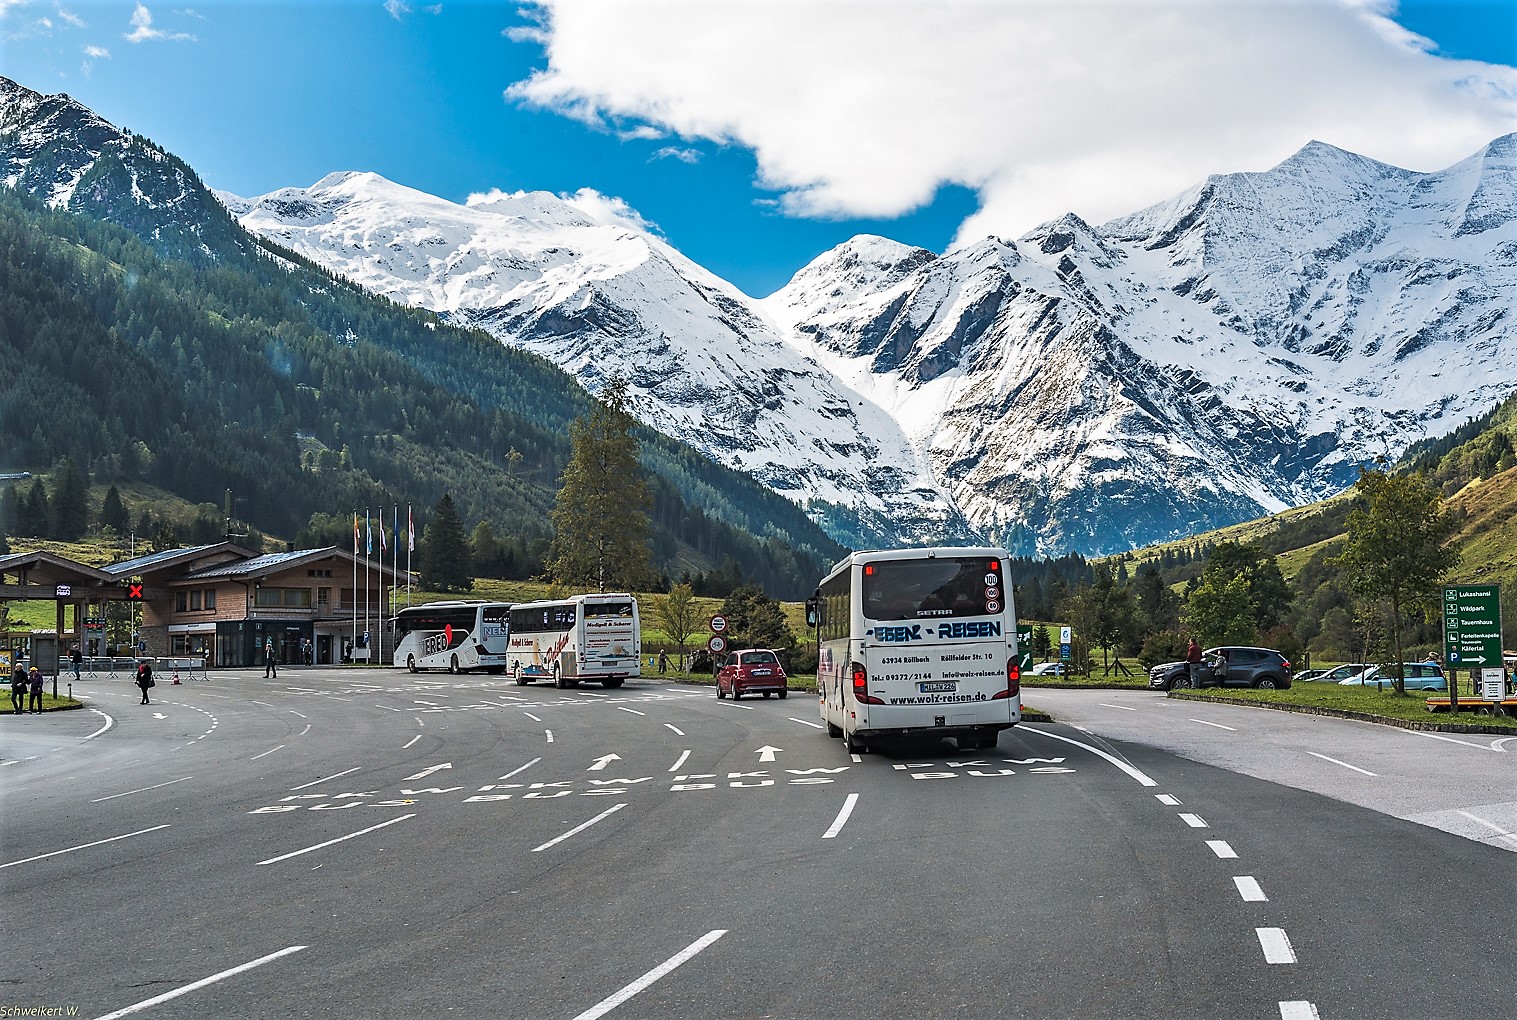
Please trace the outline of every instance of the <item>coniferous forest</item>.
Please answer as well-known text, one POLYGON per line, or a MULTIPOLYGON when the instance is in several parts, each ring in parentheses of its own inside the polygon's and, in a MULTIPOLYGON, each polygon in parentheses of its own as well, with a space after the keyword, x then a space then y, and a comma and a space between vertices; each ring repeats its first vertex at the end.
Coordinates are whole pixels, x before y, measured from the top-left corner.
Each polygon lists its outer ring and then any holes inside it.
MULTIPOLYGON (((220 504, 228 488, 238 494, 237 514, 259 530, 276 535, 310 534, 357 508, 414 503, 418 530, 443 494, 451 495, 467 530, 484 521, 504 543, 527 551, 546 547, 555 492, 569 455, 568 424, 589 411, 593 399, 571 378, 541 358, 504 347, 486 334, 454 328, 432 314, 391 303, 245 234, 218 208, 233 244, 155 246, 121 226, 81 213, 53 211, 27 193, 0 192, 0 471, 54 472, 70 456, 97 486, 141 480, 195 503, 220 504)), ((788 501, 664 436, 643 430, 638 434, 651 492, 654 566, 667 577, 735 563, 744 579, 790 599, 807 593, 842 550, 788 501)), ((520 573, 530 573, 536 558, 511 557, 520 573)))

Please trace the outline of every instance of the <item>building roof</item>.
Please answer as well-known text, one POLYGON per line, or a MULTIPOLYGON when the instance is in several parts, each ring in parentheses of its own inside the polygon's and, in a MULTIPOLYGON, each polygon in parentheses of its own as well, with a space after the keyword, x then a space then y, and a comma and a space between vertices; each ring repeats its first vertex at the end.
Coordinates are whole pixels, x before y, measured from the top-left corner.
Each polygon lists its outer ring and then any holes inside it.
POLYGON ((103 583, 107 583, 117 579, 106 571, 53 553, 39 550, 31 552, 17 553, 0 556, 0 576, 9 573, 17 573, 22 570, 33 570, 39 567, 49 567, 61 574, 103 583))
MULTIPOLYGON (((306 563, 336 558, 355 561, 354 555, 335 545, 322 548, 267 554, 240 561, 216 564, 185 573, 179 580, 184 581, 196 581, 225 578, 229 579, 253 578, 265 576, 306 563)), ((381 562, 377 565, 380 571, 393 577, 403 576, 405 572, 394 570, 381 562)))
POLYGON ((224 550, 244 558, 255 557, 253 551, 230 542, 225 542, 166 550, 109 565, 103 569, 113 577, 118 579, 169 568, 181 563, 201 557, 211 552, 224 550))

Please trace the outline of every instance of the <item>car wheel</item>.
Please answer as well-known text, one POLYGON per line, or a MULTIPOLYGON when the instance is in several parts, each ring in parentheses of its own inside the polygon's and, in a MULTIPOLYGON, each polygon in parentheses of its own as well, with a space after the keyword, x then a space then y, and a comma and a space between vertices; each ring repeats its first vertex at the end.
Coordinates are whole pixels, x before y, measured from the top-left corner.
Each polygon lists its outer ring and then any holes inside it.
POLYGON ((777 692, 779 699, 785 699, 788 694, 788 690, 782 690, 777 692))
POLYGON ((1279 684, 1277 680, 1271 677, 1263 677, 1256 680, 1255 687, 1259 689, 1274 690, 1279 688, 1279 684))
POLYGON ((419 672, 414 655, 408 655, 406 664, 409 672, 414 674, 419 672))
POLYGON ((731 696, 734 701, 739 700, 741 695, 738 687, 734 683, 731 688, 731 696))
POLYGON ((726 692, 720 682, 717 682, 716 697, 720 700, 725 700, 727 696, 726 692))

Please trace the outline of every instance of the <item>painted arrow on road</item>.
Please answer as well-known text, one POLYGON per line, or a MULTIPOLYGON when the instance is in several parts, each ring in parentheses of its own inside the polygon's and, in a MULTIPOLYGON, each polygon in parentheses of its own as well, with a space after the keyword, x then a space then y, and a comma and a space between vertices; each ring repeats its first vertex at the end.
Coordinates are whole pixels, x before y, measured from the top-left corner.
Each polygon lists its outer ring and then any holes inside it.
POLYGON ((451 763, 444 763, 431 766, 414 775, 409 776, 402 780, 407 782, 422 779, 432 774, 441 770, 449 770, 453 767, 451 763))
POLYGON ((594 760, 594 762, 586 771, 595 771, 604 770, 607 765, 612 761, 621 760, 619 755, 613 753, 594 760))
POLYGON ((167 719, 166 715, 159 713, 153 713, 153 718, 158 719, 167 719))
POLYGON ((775 759, 775 753, 784 749, 766 745, 757 749, 756 753, 759 753, 759 762, 773 762, 775 759))

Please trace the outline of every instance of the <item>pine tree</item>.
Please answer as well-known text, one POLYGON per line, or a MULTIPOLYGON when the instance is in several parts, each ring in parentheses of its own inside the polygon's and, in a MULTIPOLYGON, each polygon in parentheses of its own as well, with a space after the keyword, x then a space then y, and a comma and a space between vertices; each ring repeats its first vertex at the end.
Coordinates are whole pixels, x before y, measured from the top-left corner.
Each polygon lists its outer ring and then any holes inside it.
POLYGON ((51 514, 50 536, 61 541, 73 542, 83 537, 88 529, 90 514, 88 484, 81 470, 71 457, 64 460, 61 476, 54 487, 50 508, 51 514))
POLYGON ((546 569, 553 580, 572 585, 594 585, 600 590, 632 590, 646 585, 652 574, 649 549, 651 495, 638 454, 638 442, 632 431, 634 422, 626 410, 626 383, 614 377, 588 415, 570 424, 571 456, 563 475, 552 520, 556 531, 546 569))
POLYGON ((118 537, 126 535, 130 529, 130 521, 129 514, 116 485, 112 484, 107 491, 102 503, 99 519, 100 525, 113 531, 118 537))
POLYGON ((450 495, 445 493, 439 501, 419 540, 417 552, 421 582, 424 587, 446 592, 471 590, 473 580, 469 546, 456 508, 450 495))
POLYGON ((17 529, 18 534, 33 537, 46 537, 50 527, 49 500, 41 477, 35 479, 30 491, 22 500, 20 519, 17 529))

